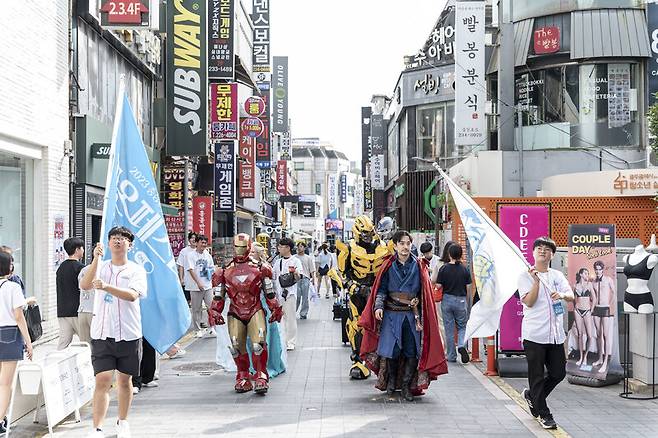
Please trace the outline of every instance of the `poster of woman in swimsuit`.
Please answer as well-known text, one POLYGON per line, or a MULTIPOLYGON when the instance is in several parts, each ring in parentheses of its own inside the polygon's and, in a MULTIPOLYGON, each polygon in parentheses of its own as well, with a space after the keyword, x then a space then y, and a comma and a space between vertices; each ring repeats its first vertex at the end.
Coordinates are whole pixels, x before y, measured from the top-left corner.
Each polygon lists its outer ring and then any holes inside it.
POLYGON ((594 225, 569 225, 568 279, 574 291, 575 301, 568 306, 569 316, 569 327, 567 341, 567 373, 571 375, 607 380, 609 375, 621 375, 623 371, 619 360, 616 261, 615 226, 610 224, 594 225))

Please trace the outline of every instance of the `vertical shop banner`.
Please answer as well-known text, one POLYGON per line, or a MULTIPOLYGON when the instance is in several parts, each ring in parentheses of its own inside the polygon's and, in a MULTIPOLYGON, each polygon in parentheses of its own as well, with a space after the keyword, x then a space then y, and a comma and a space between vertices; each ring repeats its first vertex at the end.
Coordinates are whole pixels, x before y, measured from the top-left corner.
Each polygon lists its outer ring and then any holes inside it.
POLYGON ((207 103, 206 10, 206 2, 197 0, 178 0, 167 6, 167 26, 166 85, 167 89, 166 146, 167 155, 190 156, 207 156, 207 103))
POLYGON ((275 56, 273 59, 273 94, 272 98, 273 102, 273 132, 288 132, 288 56, 275 56))
POLYGON ((486 92, 485 69, 485 1, 457 1, 455 23, 456 32, 455 47, 455 145, 478 145, 486 140, 487 121, 485 114, 486 92))
MULTIPOLYGON (((498 225, 505 234, 519 249, 529 263, 534 266, 534 260, 532 252, 533 241, 539 237, 549 235, 550 227, 550 205, 498 205, 498 225)), ((504 351, 524 351, 521 336, 521 327, 523 316, 523 307, 518 294, 514 294, 503 307, 500 320, 499 341, 499 350, 504 351)))
POLYGON ((53 227, 53 247, 54 251, 53 268, 56 271, 62 263, 68 256, 65 251, 63 245, 65 238, 65 232, 64 228, 65 216, 61 213, 56 213, 53 218, 54 222, 53 227))
POLYGON ((265 110, 259 118, 263 125, 263 130, 261 134, 256 137, 256 166, 262 169, 267 169, 271 167, 272 153, 271 155, 270 122, 270 118, 269 114, 270 108, 270 103, 269 88, 267 91, 261 90, 263 100, 265 104, 265 110))
POLYGON ((292 160, 292 154, 290 136, 290 132, 285 132, 280 135, 280 148, 279 150, 281 159, 289 161, 292 160))
POLYGON ((372 111, 370 107, 361 107, 361 135, 362 147, 361 151, 362 155, 361 160, 362 167, 361 172, 362 177, 366 178, 367 174, 367 165, 370 161, 371 155, 372 154, 370 138, 370 122, 372 111))
POLYGON ((287 184, 287 176, 288 178, 287 169, 287 161, 283 160, 278 160, 276 168, 276 189, 280 195, 288 195, 287 184))
POLYGON ((347 202, 347 175, 341 173, 340 178, 340 202, 344 204, 347 202))
POLYGON ((271 73, 270 60, 270 0, 253 0, 253 12, 251 17, 253 25, 253 58, 252 56, 253 71, 257 79, 259 73, 271 73))
POLYGON ((234 52, 234 0, 208 0, 208 78, 212 80, 226 80, 230 81, 234 80, 235 75, 234 52))
POLYGON ((327 217, 331 219, 338 219, 338 183, 338 179, 337 175, 333 174, 329 174, 327 177, 327 217))
POLYGON ((568 232, 569 249, 567 262, 568 270, 568 280, 574 291, 575 301, 569 304, 570 322, 567 337, 567 373, 571 375, 606 380, 609 375, 623 375, 619 357, 616 254, 615 224, 580 224, 569 225, 568 232))
POLYGON ((363 204, 364 212, 368 212, 372 211, 373 207, 373 195, 370 178, 366 177, 364 180, 364 187, 363 200, 364 200, 363 204))
POLYGON ((372 115, 370 119, 370 136, 372 148, 371 165, 370 164, 371 175, 370 173, 372 189, 379 190, 383 190, 385 186, 384 174, 385 168, 384 161, 385 163, 385 137, 386 133, 383 115, 372 115))
POLYGON ((212 242, 212 222, 213 200, 212 196, 196 196, 193 200, 193 213, 192 230, 198 234, 206 236, 209 242, 212 242))
MULTIPOLYGON (((164 216, 165 225, 167 230, 173 255, 177 257, 179 253, 186 245, 186 232, 184 224, 184 196, 183 192, 186 168, 183 163, 172 163, 163 165, 162 179, 164 198, 164 203, 172 206, 178 209, 178 214, 174 216, 168 215, 164 216)), ((192 223, 192 218, 193 180, 192 169, 188 168, 188 223, 192 223)))
POLYGON ((210 116, 211 134, 211 139, 226 140, 238 140, 238 123, 239 117, 238 94, 238 83, 210 83, 210 89, 211 100, 210 103, 211 112, 210 116))
POLYGON ((241 134, 239 146, 239 156, 240 158, 238 167, 239 179, 239 198, 254 198, 255 196, 256 177, 255 170, 255 151, 254 145, 255 141, 251 137, 241 134))
POLYGON ((651 52, 651 57, 648 62, 646 71, 648 88, 648 99, 649 105, 653 105, 657 100, 654 95, 658 92, 658 5, 654 2, 647 2, 647 21, 651 52))
POLYGON ((219 212, 234 212, 236 203, 235 194, 235 143, 231 141, 214 142, 215 151, 214 200, 214 211, 219 212))

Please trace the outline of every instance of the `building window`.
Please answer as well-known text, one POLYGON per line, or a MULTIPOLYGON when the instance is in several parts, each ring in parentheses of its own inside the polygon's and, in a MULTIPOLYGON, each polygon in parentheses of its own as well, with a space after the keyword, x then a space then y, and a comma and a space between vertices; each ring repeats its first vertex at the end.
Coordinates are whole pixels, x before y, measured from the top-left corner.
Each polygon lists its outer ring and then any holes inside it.
POLYGON ((407 116, 406 112, 400 120, 399 128, 400 148, 400 173, 403 173, 407 169, 408 163, 408 143, 407 116))
POLYGON ((610 147, 639 147, 642 143, 639 115, 642 103, 639 91, 639 67, 633 63, 601 63, 597 64, 571 65, 526 72, 516 76, 515 103, 519 112, 515 118, 517 137, 527 149, 538 149, 603 146, 610 147), (520 116, 522 129, 518 130, 520 116))
POLYGON ((295 161, 294 164, 294 170, 304 170, 304 162, 299 162, 295 161))
POLYGON ((391 181, 399 175, 399 156, 400 152, 398 138, 398 125, 394 123, 391 123, 391 128, 388 132, 388 141, 387 148, 388 152, 387 181, 391 181))
POLYGON ((321 195, 322 193, 321 187, 321 183, 316 183, 315 186, 315 194, 317 195, 321 195))
MULTIPOLYGON (((417 124, 416 128, 417 136, 417 144, 416 154, 426 159, 435 160, 439 159, 442 166, 449 167, 455 164, 463 153, 469 151, 463 151, 455 148, 454 141, 454 102, 447 102, 435 105, 420 107, 417 110, 417 124)), ((419 163, 417 167, 424 168, 429 165, 419 163)))

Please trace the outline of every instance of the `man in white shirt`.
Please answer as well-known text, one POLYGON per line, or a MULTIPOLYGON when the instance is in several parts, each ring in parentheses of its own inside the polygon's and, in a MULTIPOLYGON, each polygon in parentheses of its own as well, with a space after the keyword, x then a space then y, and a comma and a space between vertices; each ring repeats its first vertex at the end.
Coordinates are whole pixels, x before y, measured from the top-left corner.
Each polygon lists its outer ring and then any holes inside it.
MULTIPOLYGON (((185 284, 186 289, 190 291, 191 301, 191 306, 193 325, 197 329, 196 337, 203 337, 205 331, 203 328, 207 319, 204 315, 202 308, 204 302, 209 310, 212 303, 212 291, 211 278, 214 271, 214 264, 212 258, 206 249, 208 242, 207 236, 199 235, 196 242, 196 250, 187 254, 185 261, 185 269, 188 275, 185 284)), ((208 332, 212 335, 216 334, 211 327, 208 332)))
POLYGON ((315 264, 312 257, 306 254, 306 242, 300 241, 297 245, 297 254, 294 256, 299 259, 302 266, 301 277, 298 283, 298 291, 296 307, 300 309, 300 319, 306 319, 309 308, 309 288, 311 283, 311 279, 314 278, 315 270, 315 264))
POLYGON ((279 300, 284 299, 282 323, 285 331, 286 350, 294 350, 296 342, 297 327, 296 312, 296 308, 297 284, 300 278, 303 268, 299 259, 292 256, 292 252, 295 246, 293 240, 287 237, 282 237, 278 243, 278 249, 280 256, 273 264, 273 281, 279 300))
POLYGON ((176 261, 179 277, 180 282, 183 287, 183 291, 189 306, 191 304, 191 300, 190 291, 186 289, 185 285, 189 280, 189 273, 185 269, 185 262, 187 255, 195 251, 196 250, 197 234, 192 231, 188 233, 188 245, 180 251, 176 261))
POLYGON ((523 306, 522 337, 528 368, 529 389, 524 389, 522 393, 533 415, 545 429, 556 429, 557 426, 546 403, 546 398, 566 375, 566 360, 564 347, 565 337, 563 321, 565 307, 561 301, 574 301, 573 293, 565 276, 559 271, 549 267, 556 250, 556 243, 548 237, 540 237, 533 243, 533 256, 536 264, 526 272, 522 273, 518 280, 518 289, 523 306), (549 374, 544 376, 544 365, 549 374))
POLYGON ((93 252, 93 261, 80 282, 80 290, 94 289, 93 317, 91 324, 91 336, 92 364, 95 375, 95 386, 93 406, 93 422, 94 430, 90 436, 103 437, 102 426, 109 404, 109 395, 115 370, 117 371, 118 405, 117 438, 130 438, 130 431, 127 419, 133 395, 131 376, 139 375, 140 366, 142 329, 140 307, 140 299, 147 296, 147 284, 146 273, 143 267, 129 260, 127 255, 134 239, 133 233, 125 227, 113 227, 108 234, 111 260, 101 261, 103 254, 103 245, 99 242, 93 252))

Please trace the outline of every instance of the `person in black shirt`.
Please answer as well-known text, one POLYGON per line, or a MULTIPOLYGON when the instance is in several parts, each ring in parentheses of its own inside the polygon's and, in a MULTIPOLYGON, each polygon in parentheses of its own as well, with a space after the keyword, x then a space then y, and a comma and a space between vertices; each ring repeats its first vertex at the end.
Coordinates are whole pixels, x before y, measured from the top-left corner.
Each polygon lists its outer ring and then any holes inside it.
POLYGON ((78 275, 84 266, 80 261, 84 254, 84 241, 76 236, 65 240, 63 246, 68 255, 68 259, 63 262, 59 267, 56 273, 57 312, 60 335, 57 350, 65 349, 71 342, 74 334, 80 335, 78 323, 78 310, 80 303, 80 290, 78 280, 78 275))
POLYGON ((443 288, 443 299, 441 303, 441 307, 446 335, 447 357, 448 362, 456 362, 458 350, 461 356, 462 364, 471 361, 465 345, 465 330, 468 317, 466 302, 467 298, 467 285, 471 285, 471 275, 468 269, 461 264, 462 250, 460 244, 454 244, 449 247, 448 251, 450 258, 450 262, 443 265, 438 272, 437 281, 443 288), (457 352, 454 341, 455 325, 457 326, 458 336, 457 352))

